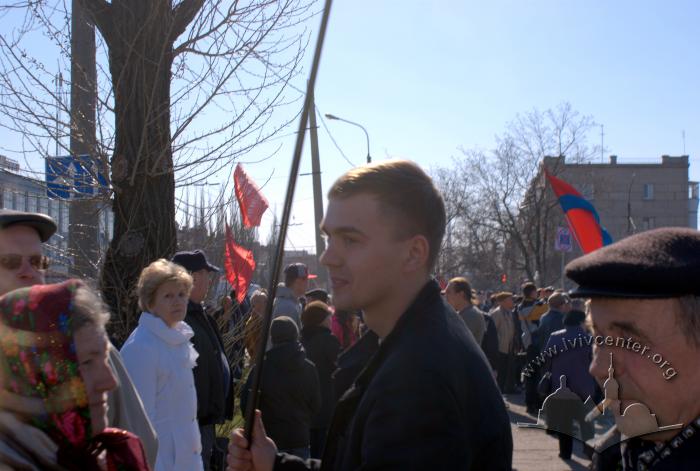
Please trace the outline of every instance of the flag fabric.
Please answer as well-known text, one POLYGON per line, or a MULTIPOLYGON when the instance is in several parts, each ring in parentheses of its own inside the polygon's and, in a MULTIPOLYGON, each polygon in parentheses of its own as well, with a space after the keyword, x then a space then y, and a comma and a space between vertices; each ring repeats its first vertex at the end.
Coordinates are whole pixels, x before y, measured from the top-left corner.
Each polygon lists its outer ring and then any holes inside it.
POLYGON ((245 227, 249 228, 260 225, 262 216, 269 206, 268 202, 256 184, 247 174, 243 169, 239 162, 234 170, 234 179, 235 193, 242 215, 243 222, 245 227))
POLYGON ((230 227, 226 225, 225 259, 224 263, 226 278, 229 283, 235 290, 238 303, 242 303, 246 295, 256 264, 252 252, 236 244, 233 237, 230 227))
POLYGON ((612 243, 612 239, 608 232, 601 225, 599 216, 593 205, 588 201, 572 186, 566 182, 552 175, 545 170, 545 174, 564 212, 571 231, 584 254, 586 254, 612 243))

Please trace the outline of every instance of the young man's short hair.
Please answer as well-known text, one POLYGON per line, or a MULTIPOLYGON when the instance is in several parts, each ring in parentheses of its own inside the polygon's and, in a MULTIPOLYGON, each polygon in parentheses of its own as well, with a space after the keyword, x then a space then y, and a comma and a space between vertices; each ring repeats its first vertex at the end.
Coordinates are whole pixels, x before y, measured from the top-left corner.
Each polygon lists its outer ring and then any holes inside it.
POLYGON ((328 199, 342 199, 364 193, 372 194, 381 206, 397 223, 398 237, 406 239, 416 235, 423 235, 429 243, 428 267, 430 271, 435 264, 444 234, 446 222, 445 204, 442 197, 429 176, 416 163, 405 160, 394 160, 371 164, 350 170, 336 181, 328 192, 328 199))

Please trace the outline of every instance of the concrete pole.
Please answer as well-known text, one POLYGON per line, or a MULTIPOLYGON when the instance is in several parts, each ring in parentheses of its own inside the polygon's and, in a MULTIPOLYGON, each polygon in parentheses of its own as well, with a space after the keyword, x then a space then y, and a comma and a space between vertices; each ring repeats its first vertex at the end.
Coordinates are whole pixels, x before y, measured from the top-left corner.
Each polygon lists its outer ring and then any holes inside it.
MULTIPOLYGON (((71 72, 70 153, 87 168, 97 160, 96 151, 96 100, 97 96, 96 79, 96 61, 95 28, 88 18, 79 0, 72 0, 71 37, 71 72), (79 159, 81 155, 88 158, 79 159)), ((98 223, 98 206, 95 200, 90 199, 78 200, 71 201, 69 213, 69 249, 73 259, 72 274, 81 277, 95 279, 97 272, 94 265, 99 258, 98 223)), ((95 165, 92 170, 97 171, 99 166, 95 165)), ((99 191, 95 187, 95 195, 99 191)))
MULTIPOLYGON (((320 225, 324 214, 322 194, 322 187, 318 139, 318 128, 316 120, 316 112, 314 98, 312 94, 311 99, 311 107, 309 113, 309 122, 311 153, 314 206, 316 245, 316 254, 319 259, 325 248, 324 240, 321 234, 320 225)), ((319 262, 319 274, 318 272, 319 281, 327 286, 327 276, 326 271, 322 269, 319 262)))

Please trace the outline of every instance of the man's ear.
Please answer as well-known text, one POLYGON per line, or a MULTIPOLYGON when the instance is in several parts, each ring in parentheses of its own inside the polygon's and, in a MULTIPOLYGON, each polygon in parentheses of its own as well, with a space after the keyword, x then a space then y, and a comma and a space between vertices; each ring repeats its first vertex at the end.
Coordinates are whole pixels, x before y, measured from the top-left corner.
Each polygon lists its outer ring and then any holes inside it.
POLYGON ((430 251, 430 247, 426 237, 422 235, 415 235, 405 242, 407 248, 404 266, 405 270, 409 272, 415 272, 421 270, 427 270, 427 265, 430 251))

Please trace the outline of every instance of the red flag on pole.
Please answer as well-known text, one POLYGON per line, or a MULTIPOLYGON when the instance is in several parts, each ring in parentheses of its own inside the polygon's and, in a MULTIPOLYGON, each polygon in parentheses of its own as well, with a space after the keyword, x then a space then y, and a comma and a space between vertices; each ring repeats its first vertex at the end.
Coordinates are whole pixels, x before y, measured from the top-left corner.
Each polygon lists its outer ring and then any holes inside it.
POLYGON ((256 265, 252 252, 238 245, 234 241, 230 227, 226 225, 225 259, 224 264, 227 281, 236 291, 237 300, 240 304, 245 297, 256 265))
POLYGON ((268 202, 261 192, 259 188, 243 169, 239 162, 235 169, 234 174, 235 194, 241 210, 244 227, 249 228, 260 225, 262 215, 269 206, 268 202))

